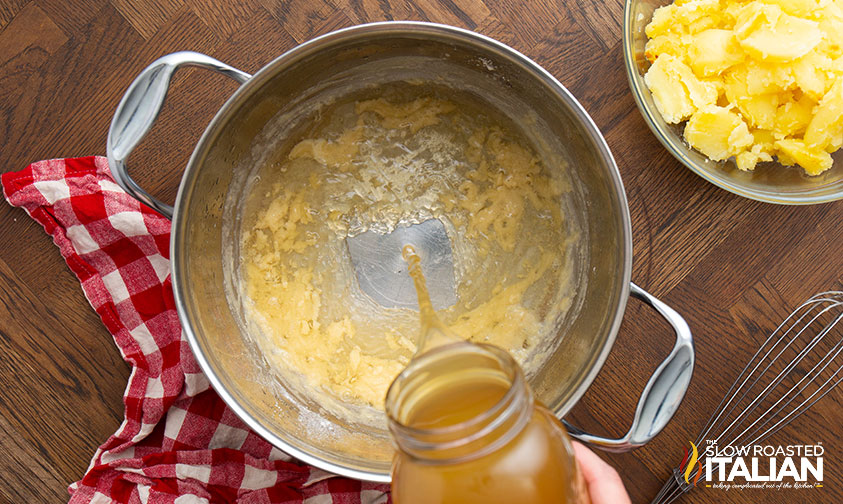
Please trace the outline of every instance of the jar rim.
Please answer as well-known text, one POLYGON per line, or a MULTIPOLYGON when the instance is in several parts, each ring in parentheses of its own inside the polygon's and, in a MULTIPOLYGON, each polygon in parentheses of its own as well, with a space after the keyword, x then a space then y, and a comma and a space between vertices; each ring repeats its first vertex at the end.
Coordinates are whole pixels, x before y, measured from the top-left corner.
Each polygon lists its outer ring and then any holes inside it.
MULTIPOLYGON (((412 447, 412 451, 447 450, 466 445, 491 434, 500 428, 516 414, 532 411, 532 395, 528 388, 521 368, 509 353, 497 346, 481 343, 458 342, 434 348, 415 358, 408 366, 392 383, 387 393, 385 408, 390 427, 400 448, 405 448, 399 438, 412 447), (464 421, 443 427, 425 428, 413 427, 402 421, 400 412, 395 410, 401 401, 401 386, 424 370, 426 366, 440 359, 457 356, 466 352, 472 352, 478 355, 491 358, 500 365, 501 369, 509 380, 508 389, 494 405, 482 412, 464 421), (436 439, 444 437, 444 441, 419 441, 423 439, 436 439)), ((521 420, 514 425, 522 427, 527 423, 521 420)), ((412 395, 412 388, 408 394, 412 395)))

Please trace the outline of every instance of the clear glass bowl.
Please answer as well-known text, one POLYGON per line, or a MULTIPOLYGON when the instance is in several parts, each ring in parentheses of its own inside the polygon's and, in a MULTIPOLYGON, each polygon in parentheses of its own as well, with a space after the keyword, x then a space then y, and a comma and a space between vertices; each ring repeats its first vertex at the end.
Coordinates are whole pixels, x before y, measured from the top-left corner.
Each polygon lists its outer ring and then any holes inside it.
POLYGON ((627 0, 625 4, 623 32, 624 59, 633 96, 645 120, 655 135, 673 156, 697 174, 717 186, 736 194, 755 200, 780 204, 814 204, 843 199, 843 148, 832 155, 834 163, 831 169, 818 176, 807 176, 799 166, 787 167, 775 162, 760 163, 753 172, 741 172, 732 160, 721 162, 714 162, 688 145, 682 135, 684 124, 670 125, 663 120, 644 81, 644 74, 650 66, 643 53, 647 40, 645 29, 655 9, 673 2, 669 0, 627 0))

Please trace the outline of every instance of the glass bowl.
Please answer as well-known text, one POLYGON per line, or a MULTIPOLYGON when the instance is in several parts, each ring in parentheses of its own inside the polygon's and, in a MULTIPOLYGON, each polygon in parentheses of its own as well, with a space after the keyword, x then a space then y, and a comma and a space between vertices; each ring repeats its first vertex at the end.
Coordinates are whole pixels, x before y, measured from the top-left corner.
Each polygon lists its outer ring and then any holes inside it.
POLYGON ((800 166, 784 166, 776 162, 760 163, 753 172, 741 172, 731 159, 724 162, 715 162, 690 147, 683 138, 684 122, 677 125, 667 124, 662 118, 644 81, 644 75, 650 65, 644 55, 646 40, 645 28, 656 8, 673 3, 669 0, 626 0, 624 13, 623 36, 624 59, 632 94, 645 120, 658 139, 674 157, 698 175, 719 187, 741 196, 760 201, 781 204, 814 204, 843 199, 843 148, 832 155, 834 162, 832 168, 818 176, 807 176, 800 166))

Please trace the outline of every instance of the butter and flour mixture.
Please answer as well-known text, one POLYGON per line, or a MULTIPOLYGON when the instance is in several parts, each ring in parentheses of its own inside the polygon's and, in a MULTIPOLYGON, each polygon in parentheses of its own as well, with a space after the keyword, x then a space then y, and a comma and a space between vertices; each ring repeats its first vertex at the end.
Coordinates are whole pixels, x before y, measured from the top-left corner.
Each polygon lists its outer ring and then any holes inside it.
POLYGON ((403 82, 372 96, 356 96, 324 106, 305 130, 260 169, 245 204, 241 221, 239 271, 244 318, 258 345, 282 381, 302 395, 320 396, 320 404, 350 404, 381 411, 387 387, 414 354, 419 330, 418 311, 380 306, 359 289, 345 238, 369 230, 388 232, 398 226, 436 218, 445 224, 453 253, 457 302, 439 315, 462 338, 496 344, 510 351, 530 374, 553 348, 555 335, 571 304, 579 234, 574 223, 565 218, 566 199, 571 191, 563 160, 553 159, 554 167, 548 167, 526 135, 506 118, 498 117, 471 98, 403 82))

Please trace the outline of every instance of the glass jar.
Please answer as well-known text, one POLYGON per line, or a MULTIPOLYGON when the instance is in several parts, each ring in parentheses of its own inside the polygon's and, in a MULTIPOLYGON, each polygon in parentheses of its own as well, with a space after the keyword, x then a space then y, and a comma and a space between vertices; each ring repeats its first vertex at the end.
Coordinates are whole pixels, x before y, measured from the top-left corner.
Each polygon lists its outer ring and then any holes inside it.
POLYGON ((535 401, 520 367, 507 352, 494 346, 461 342, 437 347, 414 358, 392 384, 387 394, 386 409, 390 430, 398 450, 392 466, 392 497, 395 504, 495 503, 532 503, 577 504, 589 502, 584 484, 575 461, 571 444, 564 427, 548 409, 535 401))

